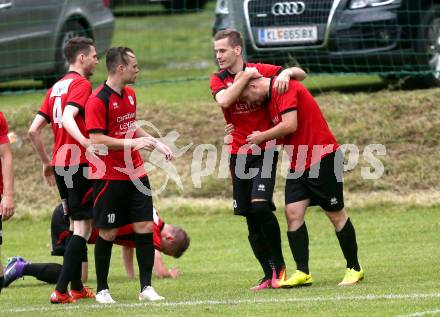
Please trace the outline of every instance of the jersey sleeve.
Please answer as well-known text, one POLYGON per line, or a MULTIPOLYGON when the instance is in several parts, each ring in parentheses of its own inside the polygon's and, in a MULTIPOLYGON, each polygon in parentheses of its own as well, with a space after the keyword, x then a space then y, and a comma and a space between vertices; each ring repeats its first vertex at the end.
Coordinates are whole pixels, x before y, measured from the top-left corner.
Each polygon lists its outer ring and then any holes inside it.
POLYGON ((51 117, 50 102, 51 88, 46 94, 46 95, 39 109, 38 114, 44 117, 49 124, 51 120, 51 117))
POLYGON ((215 74, 213 74, 210 79, 210 86, 211 92, 214 98, 215 98, 216 94, 220 91, 227 88, 227 85, 215 74))
POLYGON ((107 133, 107 110, 102 100, 96 97, 92 97, 86 102, 85 113, 86 128, 89 133, 107 133))
POLYGON ((66 100, 66 104, 69 105, 77 107, 80 111, 84 112, 85 108, 85 106, 90 95, 92 90, 91 85, 86 79, 81 79, 83 80, 78 80, 74 82, 74 84, 70 87, 70 91, 66 100))
POLYGON ((269 64, 258 63, 256 66, 257 69, 263 76, 268 78, 269 77, 276 76, 280 74, 282 70, 282 67, 269 64))
POLYGON ((290 85, 288 91, 283 94, 277 96, 277 104, 280 115, 282 115, 288 112, 297 110, 297 90, 294 86, 290 85))
POLYGON ((0 112, 0 144, 4 144, 9 143, 8 134, 9 128, 6 120, 2 112, 0 112))

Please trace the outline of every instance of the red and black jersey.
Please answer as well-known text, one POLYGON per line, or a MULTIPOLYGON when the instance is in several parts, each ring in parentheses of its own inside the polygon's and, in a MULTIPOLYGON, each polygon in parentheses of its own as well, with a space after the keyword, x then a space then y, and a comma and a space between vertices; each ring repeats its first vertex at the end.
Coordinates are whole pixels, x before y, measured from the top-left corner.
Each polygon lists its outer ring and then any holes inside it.
MULTIPOLYGON (((72 233, 69 229, 70 223, 69 218, 64 215, 64 211, 61 204, 55 208, 52 215, 51 226, 52 250, 52 255, 63 255, 68 242, 72 233)), ((118 229, 114 243, 120 245, 135 248, 135 232, 132 224, 128 224, 118 229)), ((154 208, 153 238, 154 248, 160 251, 162 250, 161 243, 161 232, 165 224, 158 214, 156 209, 154 208)), ((99 229, 93 227, 91 235, 88 241, 89 244, 95 244, 99 234, 99 229)))
POLYGON ((270 117, 274 125, 278 124, 282 119, 282 115, 290 111, 297 111, 297 131, 284 137, 285 150, 292 159, 291 166, 291 170, 306 170, 319 161, 327 155, 337 150, 339 146, 328 125, 317 103, 309 91, 299 82, 291 79, 288 91, 282 95, 278 94, 273 85, 275 78, 271 78, 269 104, 269 109, 270 117))
MULTIPOLYGON (((8 124, 2 112, 0 112, 0 144, 5 144, 9 143, 8 132, 9 129, 8 124)), ((1 164, 0 165, 0 197, 3 193, 3 178, 1 164)))
MULTIPOLYGON (((116 244, 133 248, 135 248, 135 233, 134 229, 133 224, 128 224, 118 228, 114 242, 116 244)), ((156 209, 154 207, 153 212, 153 240, 154 248, 158 250, 158 251, 162 251, 161 242, 161 232, 165 224, 158 214, 156 209)), ((88 241, 89 244, 94 244, 99 234, 99 229, 93 227, 92 233, 88 241)))
POLYGON ((66 166, 77 165, 87 163, 85 156, 85 149, 62 127, 62 115, 67 104, 79 108, 79 114, 74 118, 79 129, 84 136, 89 137, 86 132, 84 116, 86 103, 92 91, 90 82, 85 78, 76 72, 69 72, 52 87, 47 92, 44 100, 38 112, 42 116, 52 125, 52 129, 54 136, 54 145, 52 159, 52 166, 66 166))
MULTIPOLYGON (((232 135, 233 139, 230 151, 233 154, 241 154, 252 153, 249 149, 239 151, 240 147, 247 144, 246 137, 254 131, 263 131, 269 129, 272 125, 268 115, 268 111, 266 105, 249 105, 245 103, 241 103, 237 101, 237 102, 226 109, 223 109, 224 116, 227 123, 231 123, 235 126, 232 135)), ((210 83, 211 91, 215 99, 217 93, 233 84, 235 75, 230 73, 226 70, 221 70, 211 76, 210 83)), ((254 67, 265 77, 271 77, 277 75, 281 72, 282 68, 274 65, 257 63, 257 64, 249 63, 244 65, 244 69, 247 67, 254 67)), ((260 147, 265 149, 265 144, 261 144, 260 147)))
MULTIPOLYGON (((120 95, 116 92, 105 83, 95 89, 87 102, 86 109, 86 126, 89 133, 101 133, 113 138, 124 139, 128 135, 129 138, 136 138, 136 96, 134 91, 130 86, 125 86, 120 95)), ((131 150, 128 157, 124 156, 124 149, 119 150, 109 150, 107 155, 101 156, 106 168, 105 175, 99 179, 114 180, 130 180, 130 175, 134 178, 140 178, 145 176, 146 172, 143 166, 143 160, 138 150, 131 150)), ((95 174, 98 167, 94 165, 94 162, 90 162, 92 175, 91 178, 96 178, 93 174, 95 174)))

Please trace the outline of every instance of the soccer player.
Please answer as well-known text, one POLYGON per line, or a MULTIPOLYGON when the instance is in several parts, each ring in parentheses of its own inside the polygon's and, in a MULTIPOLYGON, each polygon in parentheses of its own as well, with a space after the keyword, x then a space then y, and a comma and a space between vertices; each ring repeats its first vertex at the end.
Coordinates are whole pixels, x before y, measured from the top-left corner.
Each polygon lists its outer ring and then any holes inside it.
POLYGON ((284 147, 291 160, 290 172, 286 181, 285 192, 285 214, 288 226, 287 236, 292 253, 297 266, 296 272, 286 281, 281 280, 277 283, 283 287, 291 287, 312 285, 312 277, 309 271, 309 241, 307 228, 304 219, 305 213, 308 206, 319 205, 325 212, 327 216, 334 226, 339 243, 347 263, 345 276, 339 285, 343 286, 354 285, 364 278, 364 273, 358 261, 356 236, 354 227, 344 208, 343 189, 343 156, 338 144, 328 126, 316 101, 307 89, 300 83, 296 81, 290 81, 288 91, 283 94, 279 94, 275 86, 276 78, 262 78, 251 80, 240 97, 251 104, 267 104, 271 120, 277 125, 266 131, 255 131, 246 138, 250 144, 259 144, 275 138, 284 138, 284 147))
MULTIPOLYGON (((180 275, 180 271, 176 268, 172 269, 167 268, 162 258, 161 253, 178 258, 180 258, 190 245, 190 238, 184 230, 176 226, 170 224, 166 224, 159 216, 155 208, 154 211, 154 227, 153 236, 155 252, 155 259, 153 271, 158 278, 176 278, 180 275)), ((20 257, 16 256, 11 258, 8 262, 3 286, 8 287, 11 283, 20 278, 26 276, 32 276, 41 281, 52 284, 56 283, 61 272, 62 265, 55 263, 32 263, 27 261, 20 257)), ((51 220, 52 255, 63 255, 71 235, 69 218, 64 214, 64 210, 61 204, 54 209, 51 220)), ((128 277, 134 278, 133 261, 133 248, 135 248, 134 238, 135 234, 132 223, 119 228, 114 243, 122 246, 124 264, 128 277)), ((83 262, 82 280, 84 284, 87 280, 88 270, 87 262, 83 262)), ((88 242, 90 244, 94 244, 98 236, 98 229, 94 228, 88 242)))
MULTIPOLYGON (((8 124, 2 112, 0 112, 0 216, 0 252, 3 241, 2 234, 2 221, 7 220, 13 216, 15 209, 13 198, 13 189, 14 185, 13 170, 13 162, 12 153, 8 136, 8 124)), ((3 284, 3 267, 0 262, 0 294, 3 284)), ((0 259, 1 257, 1 251, 0 253, 0 259)))
POLYGON ((64 49, 64 53, 69 65, 69 72, 50 88, 29 130, 29 136, 32 141, 43 164, 43 172, 47 183, 51 186, 57 185, 60 195, 73 222, 73 235, 64 255, 63 269, 60 275, 55 289, 50 298, 51 303, 70 303, 81 298, 91 298, 95 295, 90 289, 83 286, 80 279, 82 261, 87 258, 86 242, 90 236, 93 213, 92 204, 92 188, 91 181, 86 177, 88 163, 85 152, 90 143, 85 128, 85 105, 91 93, 91 85, 88 79, 93 73, 98 63, 97 55, 93 41, 83 37, 69 39, 64 49), (51 161, 49 158, 41 138, 41 131, 47 124, 51 124, 55 142, 51 161), (70 282, 71 290, 67 293, 67 287, 70 282))
POLYGON ((135 232, 136 255, 139 267, 140 289, 139 300, 155 301, 165 299, 154 290, 151 284, 151 278, 154 261, 153 232, 153 205, 149 182, 140 153, 138 149, 156 150, 164 154, 168 160, 173 158, 171 151, 168 147, 144 131, 136 122, 136 96, 134 90, 128 85, 135 82, 139 70, 136 56, 131 49, 124 47, 114 47, 109 49, 106 55, 106 63, 108 74, 107 80, 94 91, 87 103, 86 110, 86 126, 93 144, 102 145, 108 148, 108 155, 100 155, 100 163, 91 163, 92 170, 94 205, 94 224, 100 230, 95 246, 95 261, 97 280, 97 289, 96 302, 101 303, 115 303, 109 292, 108 277, 112 246, 119 228, 127 224, 131 223, 135 232))
POLYGON ((242 57, 243 43, 240 33, 235 30, 230 29, 217 32, 214 38, 214 49, 220 70, 212 75, 210 81, 210 86, 213 96, 223 112, 226 122, 234 126, 232 133, 232 143, 230 147, 230 167, 233 185, 233 198, 234 214, 246 217, 249 234, 248 239, 251 247, 264 272, 264 276, 256 286, 250 289, 255 291, 276 286, 275 281, 284 277, 285 264, 282 252, 279 223, 273 212, 275 208, 272 198, 275 181, 278 152, 274 151, 275 147, 265 150, 267 144, 261 144, 262 153, 253 153, 246 141, 246 136, 256 129, 262 130, 269 129, 272 125, 267 113, 267 109, 260 105, 240 103, 238 98, 250 79, 262 76, 268 77, 279 75, 275 84, 280 93, 284 93, 291 77, 302 81, 306 75, 301 69, 295 67, 286 69, 274 65, 245 63, 242 57), (254 177, 245 179, 241 174, 257 168, 259 172, 254 177), (241 162, 244 162, 244 168, 240 168, 241 162))

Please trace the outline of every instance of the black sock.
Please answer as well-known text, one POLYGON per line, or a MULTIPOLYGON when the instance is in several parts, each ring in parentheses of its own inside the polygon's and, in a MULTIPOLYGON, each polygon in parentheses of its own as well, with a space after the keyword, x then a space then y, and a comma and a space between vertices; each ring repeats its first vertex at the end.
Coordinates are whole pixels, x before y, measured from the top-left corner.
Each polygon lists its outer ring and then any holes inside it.
POLYGON ((61 273, 62 265, 57 263, 28 263, 25 267, 23 271, 23 276, 32 276, 36 278, 41 281, 51 284, 56 284, 61 273))
POLYGON ((80 261, 81 261, 80 265, 75 268, 75 271, 72 277, 71 284, 71 289, 74 290, 79 291, 83 289, 84 287, 81 277, 82 277, 82 263, 84 262, 88 262, 87 246, 85 243, 82 253, 79 257, 81 258, 80 261))
POLYGON ((284 258, 282 253, 280 229, 278 221, 276 217, 272 211, 272 207, 268 202, 264 201, 252 202, 252 210, 255 215, 260 218, 260 223, 262 231, 266 239, 268 247, 269 247, 271 254, 272 261, 275 268, 280 268, 285 266, 284 258))
POLYGON ((109 289, 108 282, 108 277, 111 257, 113 242, 105 240, 98 236, 97 240, 96 240, 94 252, 95 256, 95 267, 97 279, 97 292, 105 289, 109 289))
POLYGON ((287 234, 290 247, 293 257, 296 263, 297 269, 309 275, 309 268, 308 264, 309 260, 309 240, 307 228, 305 222, 304 222, 302 226, 295 231, 288 231, 287 234))
POLYGON ((72 281, 77 273, 78 268, 81 269, 81 261, 83 252, 86 245, 86 240, 82 237, 77 235, 73 235, 67 246, 64 256, 63 267, 56 286, 56 290, 62 293, 66 293, 68 284, 72 281))
POLYGON ((283 267, 285 267, 285 263, 281 243, 281 236, 279 224, 277 219, 273 212, 268 212, 263 219, 262 226, 262 230, 265 235, 267 241, 271 251, 273 263, 276 269, 283 267))
POLYGON ((0 279, 0 294, 3 287, 4 277, 4 276, 1 276, 0 279))
POLYGON ((350 218, 348 218, 346 223, 342 229, 338 232, 336 232, 337 237, 339 241, 340 246, 344 256, 347 262, 347 268, 354 268, 357 272, 361 269, 358 260, 357 253, 358 249, 356 239, 356 235, 355 230, 351 222, 350 218))
POLYGON ((259 262, 263 270, 265 279, 270 279, 272 276, 272 267, 270 259, 270 252, 267 247, 265 242, 261 235, 253 234, 254 235, 249 235, 248 238, 250 244, 253 252, 255 256, 259 262))
POLYGON ((246 218, 249 234, 248 239, 252 250, 255 256, 259 262, 264 272, 265 278, 272 278, 272 266, 271 253, 264 235, 262 231, 259 219, 253 214, 248 214, 246 218))
POLYGON ((154 263, 154 252, 153 237, 153 233, 143 233, 145 234, 136 233, 135 236, 136 253, 136 257, 138 262, 140 281, 141 291, 147 286, 151 286, 151 281, 152 271, 154 263))

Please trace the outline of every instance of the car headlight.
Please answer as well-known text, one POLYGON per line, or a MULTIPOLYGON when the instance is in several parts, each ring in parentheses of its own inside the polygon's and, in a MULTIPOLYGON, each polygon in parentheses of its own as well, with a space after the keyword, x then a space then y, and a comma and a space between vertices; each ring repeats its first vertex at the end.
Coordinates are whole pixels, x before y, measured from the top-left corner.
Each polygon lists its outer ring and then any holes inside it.
POLYGON ((229 14, 228 4, 228 0, 217 0, 216 7, 216 11, 215 9, 216 14, 221 14, 225 15, 229 14))
POLYGON ((378 6, 387 5, 392 3, 396 0, 352 0, 350 3, 350 9, 356 9, 368 7, 374 7, 378 6))

